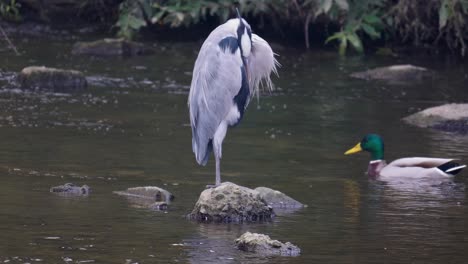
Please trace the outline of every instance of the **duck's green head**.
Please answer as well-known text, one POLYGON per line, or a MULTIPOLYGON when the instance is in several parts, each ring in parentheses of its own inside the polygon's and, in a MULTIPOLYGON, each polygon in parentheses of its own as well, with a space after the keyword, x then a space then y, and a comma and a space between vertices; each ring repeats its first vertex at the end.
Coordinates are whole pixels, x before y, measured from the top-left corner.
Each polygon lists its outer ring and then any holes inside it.
POLYGON ((347 155, 359 152, 363 150, 370 152, 372 157, 372 160, 380 160, 384 158, 384 144, 382 139, 379 135, 375 134, 367 134, 361 141, 360 143, 359 143, 354 147, 345 152, 345 155, 347 155))

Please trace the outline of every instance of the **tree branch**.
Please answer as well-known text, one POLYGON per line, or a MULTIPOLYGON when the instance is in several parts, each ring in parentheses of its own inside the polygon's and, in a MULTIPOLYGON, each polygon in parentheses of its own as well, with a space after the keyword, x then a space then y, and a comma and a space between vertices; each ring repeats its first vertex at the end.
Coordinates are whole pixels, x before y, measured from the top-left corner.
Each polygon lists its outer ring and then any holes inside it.
POLYGON ((20 54, 15 46, 8 37, 2 26, 0 24, 0 31, 8 43, 10 47, 15 53, 15 54, 19 56, 20 54))

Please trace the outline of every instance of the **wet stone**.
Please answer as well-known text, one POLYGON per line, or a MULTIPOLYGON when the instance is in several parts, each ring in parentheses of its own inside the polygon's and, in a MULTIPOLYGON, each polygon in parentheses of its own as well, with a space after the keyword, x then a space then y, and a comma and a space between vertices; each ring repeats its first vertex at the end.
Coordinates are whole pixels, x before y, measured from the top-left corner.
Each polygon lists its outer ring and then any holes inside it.
POLYGON ((124 191, 116 191, 113 193, 126 197, 132 206, 138 208, 146 208, 156 210, 167 210, 169 205, 173 201, 174 197, 170 192, 164 189, 154 186, 147 186, 143 187, 137 187, 129 188, 124 191))
POLYGON ((147 55, 153 53, 152 49, 141 43, 130 41, 121 38, 115 39, 108 38, 104 39, 90 42, 78 42, 73 45, 72 52, 73 55, 83 55, 103 57, 116 56, 126 56, 147 55))
POLYGON ((435 73, 425 68, 407 64, 408 65, 395 65, 383 67, 380 67, 361 72, 352 73, 350 76, 355 78, 369 80, 382 80, 391 82, 402 83, 418 81, 433 78, 435 73))
POLYGON ((282 192, 265 187, 258 187, 254 190, 258 192, 260 192, 259 193, 261 197, 267 204, 273 208, 290 209, 294 209, 303 208, 304 206, 303 204, 290 197, 283 193, 282 192))
POLYGON ((17 77, 21 88, 29 90, 41 90, 57 92, 73 92, 82 91, 87 88, 87 83, 86 79, 80 71, 51 68, 42 66, 31 66, 23 69, 17 77))
POLYGON ((80 186, 78 186, 72 183, 66 183, 66 184, 58 186, 52 187, 50 188, 50 192, 53 193, 63 196, 88 196, 90 191, 90 187, 86 185, 80 186))
POLYGON ((301 251, 299 247, 289 242, 283 243, 277 240, 273 240, 267 235, 255 233, 246 232, 236 240, 236 245, 238 249, 244 251, 248 252, 255 253, 262 256, 274 255, 285 256, 299 256, 301 251))
POLYGON ((420 127, 425 128, 430 128, 443 131, 456 133, 461 134, 468 134, 468 104, 446 104, 440 106, 432 107, 403 118, 404 122, 420 127))
POLYGON ((203 191, 200 196, 193 210, 188 216, 189 219, 205 222, 236 222, 240 223, 245 222, 267 221, 274 217, 273 209, 263 200, 258 192, 254 190, 228 182, 225 182, 215 188, 210 188, 203 191))
POLYGON ((447 132, 452 132, 465 135, 468 134, 468 118, 462 118, 464 119, 454 120, 450 120, 442 121, 434 125, 430 126, 430 128, 447 132))

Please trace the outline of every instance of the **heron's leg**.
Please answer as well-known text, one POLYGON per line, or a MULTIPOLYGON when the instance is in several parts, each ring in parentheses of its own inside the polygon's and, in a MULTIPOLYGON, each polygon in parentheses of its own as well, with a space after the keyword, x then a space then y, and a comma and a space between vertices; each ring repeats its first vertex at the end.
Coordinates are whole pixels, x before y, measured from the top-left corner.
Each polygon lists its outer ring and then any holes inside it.
POLYGON ((220 166, 220 157, 217 157, 219 156, 215 154, 216 166, 216 173, 215 186, 219 186, 221 183, 220 166))
POLYGON ((222 144, 227 132, 227 123, 224 121, 222 121, 216 130, 215 135, 214 133, 213 144, 214 153, 216 164, 216 173, 215 186, 217 186, 221 184, 220 162, 222 155, 222 144))

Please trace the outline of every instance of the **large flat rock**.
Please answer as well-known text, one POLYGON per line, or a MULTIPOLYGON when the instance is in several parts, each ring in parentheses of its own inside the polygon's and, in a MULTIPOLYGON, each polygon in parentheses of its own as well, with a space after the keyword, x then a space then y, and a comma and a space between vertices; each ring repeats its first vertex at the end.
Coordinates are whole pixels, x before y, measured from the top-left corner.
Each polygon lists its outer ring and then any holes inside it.
POLYGON ((31 66, 23 69, 18 76, 18 81, 22 89, 35 90, 41 90, 57 92, 73 92, 82 91, 87 88, 87 81, 85 77, 81 72, 74 70, 59 69, 42 66, 31 66))
POLYGON ((403 118, 404 122, 420 127, 427 128, 431 128, 444 131, 457 133, 464 134, 468 134, 468 104, 447 104, 439 106, 432 107, 403 118))
POLYGON ((353 73, 350 76, 355 78, 367 80, 380 80, 399 83, 412 82, 429 78, 433 78, 434 74, 432 71, 422 67, 407 64, 405 65, 396 65, 381 67, 376 68, 365 71, 353 73))

